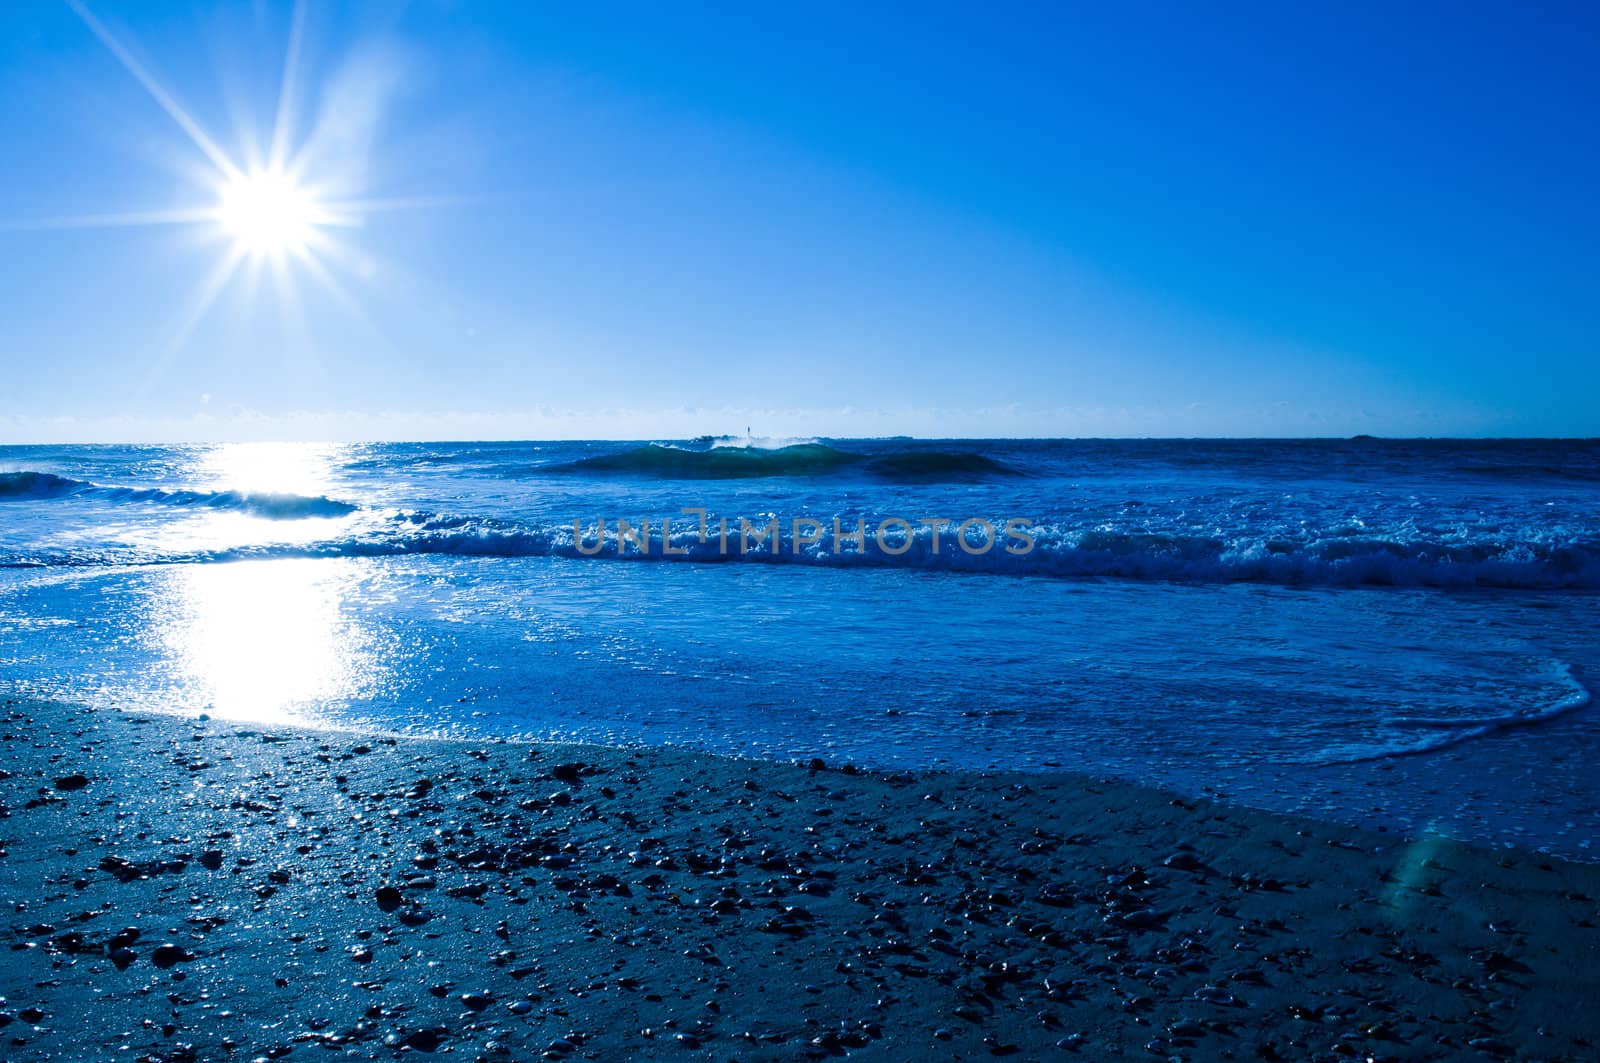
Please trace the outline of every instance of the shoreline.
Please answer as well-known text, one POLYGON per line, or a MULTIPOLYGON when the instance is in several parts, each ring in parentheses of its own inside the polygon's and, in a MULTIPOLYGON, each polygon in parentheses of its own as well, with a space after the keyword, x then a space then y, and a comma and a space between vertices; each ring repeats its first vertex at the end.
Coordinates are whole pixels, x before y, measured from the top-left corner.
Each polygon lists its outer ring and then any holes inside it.
POLYGON ((1074 1057, 1279 1058, 1589 1058, 1600 1032, 1600 866, 1348 827, 1070 774, 873 771, 733 758, 675 748, 581 746, 310 731, 7 699, 0 778, 0 899, 7 901, 9 961, 0 979, 7 1060, 323 1058, 326 1049, 361 1058, 607 1059, 667 1055, 706 1059, 1074 1057))

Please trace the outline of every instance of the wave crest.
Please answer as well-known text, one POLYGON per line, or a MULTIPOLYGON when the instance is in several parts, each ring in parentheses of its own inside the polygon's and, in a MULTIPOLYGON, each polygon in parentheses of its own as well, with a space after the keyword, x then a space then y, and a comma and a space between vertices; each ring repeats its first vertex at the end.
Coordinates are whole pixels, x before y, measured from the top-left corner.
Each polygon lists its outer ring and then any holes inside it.
POLYGON ((329 518, 349 515, 359 509, 355 505, 321 496, 306 496, 282 493, 259 493, 108 486, 43 472, 24 470, 0 474, 0 500, 12 501, 69 498, 89 498, 108 503, 137 503, 234 511, 268 519, 289 520, 316 517, 329 518))
MULTIPOLYGON (((1461 589, 1600 589, 1600 541, 1454 544, 1429 540, 1329 538, 1297 543, 1033 525, 1026 528, 1031 548, 998 520, 991 522, 993 545, 981 550, 987 535, 979 528, 971 529, 966 550, 948 525, 936 536, 930 527, 886 530, 880 543, 877 524, 870 522, 859 546, 852 537, 860 517, 841 518, 837 541, 831 519, 821 521, 820 539, 795 547, 793 522, 779 521, 779 550, 759 538, 767 519, 752 524, 748 547, 741 548, 738 521, 730 521, 728 544, 723 547, 714 516, 704 541, 694 521, 675 517, 665 549, 660 521, 650 520, 643 551, 635 540, 619 545, 617 524, 608 521, 603 539, 596 536, 595 523, 550 525, 445 513, 396 512, 349 536, 308 543, 268 544, 173 556, 109 556, 105 553, 56 552, 0 560, 3 565, 85 565, 228 560, 269 557, 368 557, 418 554, 508 558, 553 556, 577 559, 660 562, 786 564, 841 568, 890 568, 1056 578, 1345 587, 1431 587, 1461 589)), ((306 516, 300 501, 288 503, 292 515, 306 516)))
POLYGON ((11 500, 42 499, 61 497, 94 486, 86 482, 43 472, 22 470, 11 472, 0 473, 0 499, 11 500))
POLYGON ((707 449, 694 449, 653 443, 621 451, 543 467, 535 471, 580 474, 647 476, 662 479, 729 479, 775 477, 815 477, 850 471, 886 480, 903 481, 959 480, 1016 474, 1007 465, 979 453, 911 449, 878 455, 860 454, 813 441, 780 445, 732 445, 716 442, 707 449))

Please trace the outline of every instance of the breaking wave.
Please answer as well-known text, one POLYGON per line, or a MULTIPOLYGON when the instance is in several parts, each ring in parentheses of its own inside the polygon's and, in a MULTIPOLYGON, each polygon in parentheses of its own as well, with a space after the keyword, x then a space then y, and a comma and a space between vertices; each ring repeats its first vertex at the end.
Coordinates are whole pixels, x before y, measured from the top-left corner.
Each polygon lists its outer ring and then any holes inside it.
POLYGON ((93 486, 88 483, 48 473, 31 471, 0 472, 0 500, 48 499, 74 493, 93 486))
POLYGON ((355 505, 323 497, 288 494, 106 486, 49 473, 25 470, 0 473, 0 501, 87 498, 102 502, 160 505, 236 511, 267 519, 288 520, 317 517, 339 517, 348 515, 359 509, 355 505))
POLYGON ((707 449, 692 449, 652 443, 626 450, 543 467, 537 471, 612 476, 643 476, 665 479, 731 479, 773 477, 817 477, 849 470, 885 480, 938 481, 1015 475, 1015 471, 1001 462, 974 452, 948 452, 912 449, 879 455, 866 455, 839 449, 820 442, 809 441, 782 445, 729 445, 716 441, 707 449))
MULTIPOLYGON (((420 555, 487 557, 554 557, 645 562, 739 563, 906 569, 1060 578, 1100 578, 1197 583, 1239 582, 1294 586, 1546 589, 1600 589, 1600 541, 1490 541, 1454 542, 1330 536, 1293 542, 1083 529, 1047 524, 1020 526, 1009 532, 1004 521, 972 522, 964 547, 953 527, 901 526, 884 528, 868 519, 861 541, 855 539, 860 517, 823 518, 813 527, 797 529, 788 518, 777 522, 778 549, 761 536, 770 518, 754 519, 742 539, 739 519, 729 519, 725 545, 713 515, 704 540, 693 518, 674 517, 666 541, 660 520, 632 522, 629 540, 621 543, 617 523, 607 520, 602 538, 594 521, 553 525, 449 513, 368 512, 351 534, 319 541, 251 545, 204 552, 161 554, 53 551, 26 556, 0 557, 0 566, 58 566, 210 561, 271 557, 368 557, 420 555), (800 532, 814 533, 815 541, 796 542, 800 532)), ((323 499, 196 494, 194 502, 183 502, 183 492, 155 492, 167 505, 255 506, 265 516, 339 515, 350 511, 344 504, 323 499)), ((147 498, 152 492, 129 492, 128 499, 147 498)))

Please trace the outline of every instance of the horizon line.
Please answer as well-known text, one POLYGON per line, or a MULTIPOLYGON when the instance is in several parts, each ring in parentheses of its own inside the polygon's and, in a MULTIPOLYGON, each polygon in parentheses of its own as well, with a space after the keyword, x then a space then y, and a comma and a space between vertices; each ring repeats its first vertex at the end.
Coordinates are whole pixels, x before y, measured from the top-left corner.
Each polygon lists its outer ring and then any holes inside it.
POLYGON ((1463 435, 1413 436, 1370 433, 1292 436, 1250 435, 1172 435, 1052 436, 1024 435, 966 436, 929 436, 898 434, 862 436, 838 435, 784 436, 709 434, 693 436, 537 437, 303 439, 281 438, 232 438, 181 440, 133 440, 53 442, 0 440, 0 447, 169 447, 247 445, 290 445, 323 446, 560 443, 675 443, 709 439, 792 440, 791 446, 814 441, 873 442, 899 441, 924 442, 1371 442, 1556 442, 1567 443, 1600 442, 1600 435, 1559 436, 1543 435, 1463 435))

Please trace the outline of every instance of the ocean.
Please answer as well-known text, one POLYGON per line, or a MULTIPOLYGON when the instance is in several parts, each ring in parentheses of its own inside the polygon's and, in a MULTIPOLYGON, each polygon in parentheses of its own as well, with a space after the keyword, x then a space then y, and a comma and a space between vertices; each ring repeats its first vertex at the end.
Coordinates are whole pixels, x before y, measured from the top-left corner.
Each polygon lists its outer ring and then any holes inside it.
POLYGON ((781 440, 708 438, 674 443, 587 442, 0 447, 0 690, 110 706, 308 727, 367 727, 395 733, 687 746, 737 756, 850 762, 869 767, 1062 770, 1117 777, 1280 811, 1592 859, 1600 855, 1600 731, 1588 688, 1600 660, 1600 441, 781 440))

